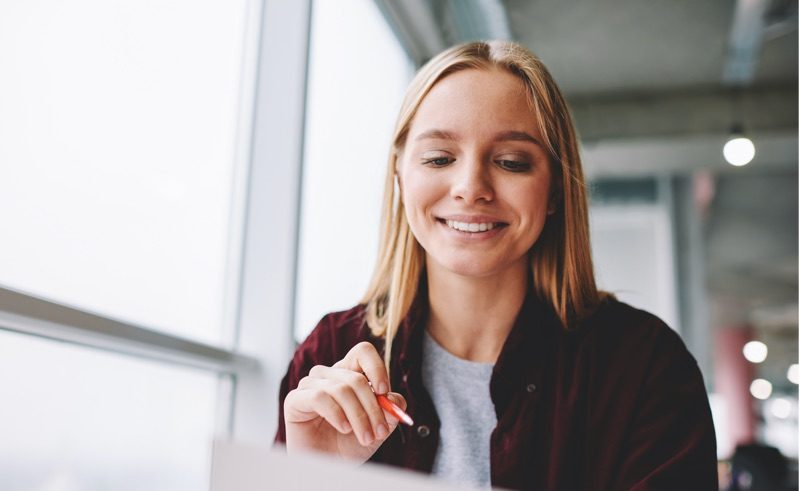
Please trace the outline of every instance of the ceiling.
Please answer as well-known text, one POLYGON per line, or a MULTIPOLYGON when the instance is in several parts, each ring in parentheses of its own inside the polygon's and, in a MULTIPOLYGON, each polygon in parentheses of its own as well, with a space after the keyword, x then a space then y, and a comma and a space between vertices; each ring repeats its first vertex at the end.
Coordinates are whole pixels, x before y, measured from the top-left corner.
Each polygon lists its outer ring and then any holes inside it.
POLYGON ((472 39, 510 38, 525 44, 545 62, 569 101, 580 134, 586 173, 592 178, 619 178, 666 177, 710 182, 708 198, 697 212, 700 218, 702 254, 705 259, 704 285, 708 301, 707 331, 745 325, 753 326, 755 337, 770 341, 775 347, 761 369, 778 386, 785 386, 785 366, 797 362, 798 238, 798 52, 797 0, 582 0, 375 0, 415 62, 419 65, 448 45, 472 39), (756 145, 756 158, 744 168, 734 168, 724 162, 720 151, 734 122, 741 123, 756 145))
MULTIPOLYGON (((716 0, 659 0, 653 1, 627 0, 580 1, 538 0, 506 0, 505 4, 512 35, 540 56, 549 68, 564 92, 569 96, 592 95, 625 92, 672 92, 689 89, 722 88, 722 75, 728 53, 728 43, 736 2, 716 0)), ((787 84, 796 86, 798 49, 796 28, 792 33, 762 43, 763 48, 752 85, 758 86, 787 84)))

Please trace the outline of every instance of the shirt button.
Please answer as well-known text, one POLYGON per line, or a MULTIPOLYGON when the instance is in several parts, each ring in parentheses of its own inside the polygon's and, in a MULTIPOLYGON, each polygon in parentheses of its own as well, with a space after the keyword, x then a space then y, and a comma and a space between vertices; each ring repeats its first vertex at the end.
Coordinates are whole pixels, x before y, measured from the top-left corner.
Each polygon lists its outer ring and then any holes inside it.
POLYGON ((425 438, 429 436, 430 434, 430 429, 425 425, 421 425, 417 427, 417 434, 418 434, 420 438, 425 438))
POLYGON ((403 383, 406 383, 407 385, 408 379, 408 374, 404 374, 402 377, 403 383))
POLYGON ((526 388, 527 392, 532 393, 536 391, 536 385, 534 384, 528 384, 526 388))

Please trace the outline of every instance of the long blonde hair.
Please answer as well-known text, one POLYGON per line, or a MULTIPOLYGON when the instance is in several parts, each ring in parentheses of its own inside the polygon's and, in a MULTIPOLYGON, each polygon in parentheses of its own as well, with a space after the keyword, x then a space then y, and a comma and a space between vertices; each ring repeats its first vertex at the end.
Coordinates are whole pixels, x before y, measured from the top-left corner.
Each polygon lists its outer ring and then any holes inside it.
POLYGON ((555 212, 549 216, 543 230, 530 252, 534 292, 541 299, 550 304, 565 328, 569 329, 591 312, 605 295, 596 289, 590 249, 586 193, 576 134, 567 105, 556 84, 542 62, 528 50, 517 43, 505 41, 467 43, 453 47, 439 54, 420 69, 409 86, 396 123, 392 147, 388 162, 382 211, 382 226, 377 263, 372 278, 362 302, 366 307, 366 321, 374 335, 385 338, 385 364, 389 366, 394 335, 416 296, 424 266, 424 251, 411 232, 395 177, 398 155, 403 147, 413 119, 422 101, 436 83, 450 74, 467 69, 501 68, 517 76, 525 85, 530 107, 536 116, 552 165, 553 203, 557 204, 555 212))

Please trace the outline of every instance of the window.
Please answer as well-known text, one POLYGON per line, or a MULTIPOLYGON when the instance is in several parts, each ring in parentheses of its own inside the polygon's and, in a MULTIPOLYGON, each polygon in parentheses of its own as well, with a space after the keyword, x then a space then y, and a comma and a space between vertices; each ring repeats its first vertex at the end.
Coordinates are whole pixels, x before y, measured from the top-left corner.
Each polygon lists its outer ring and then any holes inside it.
POLYGON ((0 194, 0 417, 0 480, 4 489, 112 489, 191 490, 207 488, 213 435, 228 428, 218 388, 233 370, 211 362, 206 369, 187 368, 189 358, 244 358, 225 350, 233 341, 243 218, 243 177, 248 151, 260 3, 249 0, 198 2, 54 1, 0 3, 0 194), (48 320, 16 315, 22 297, 47 310, 48 320), (74 319, 106 319, 108 328, 75 324, 74 319), (152 361, 146 350, 166 352, 157 357, 175 362, 152 361), (154 338, 165 342, 163 346, 149 346, 154 338), (124 350, 126 340, 137 347, 124 350))
POLYGON ((352 307, 365 292, 377 254, 380 212, 386 168, 394 122, 407 84, 414 72, 411 63, 373 1, 369 0, 319 1, 313 3, 302 194, 302 206, 295 335, 301 341, 325 313, 352 307))
MULTIPOLYGON (((0 164, 0 384, 0 480, 7 489, 206 489, 213 437, 267 443, 274 433, 277 413, 274 395, 290 355, 295 300, 298 212, 310 1, 264 2, 253 0, 154 3, 80 0, 67 4, 46 0, 35 3, 0 5, 0 164)), ((353 221, 374 221, 363 235, 375 244, 380 194, 370 183, 383 178, 392 122, 411 67, 372 2, 320 2, 313 18, 334 31, 317 33, 334 45, 311 50, 368 70, 345 80, 309 82, 309 104, 328 106, 308 113, 304 207, 310 212, 344 204, 353 221), (334 112, 348 106, 364 141, 326 135, 334 112), (345 174, 357 171, 361 180, 347 193, 364 201, 328 201, 345 174), (342 17, 363 23, 359 31, 335 26, 342 17), (329 179, 328 197, 309 197, 329 179), (354 92, 341 94, 331 90, 342 83, 354 92), (363 61, 386 60, 380 71, 363 61), (353 165, 329 172, 334 155, 336 165, 353 165)), ((321 245, 310 220, 308 244, 321 245)), ((312 66, 323 76, 334 77, 317 59, 312 66)))
POLYGON ((0 332, 0 431, 0 482, 8 490, 155 490, 197 490, 206 487, 215 417, 217 375, 1 331, 0 332))
POLYGON ((207 342, 219 343, 228 308, 225 290, 231 231, 239 125, 246 0, 202 2, 180 1, 154 3, 82 0, 65 3, 56 1, 7 3, 0 7, 0 108, 0 278, 2 285, 84 309, 207 342))

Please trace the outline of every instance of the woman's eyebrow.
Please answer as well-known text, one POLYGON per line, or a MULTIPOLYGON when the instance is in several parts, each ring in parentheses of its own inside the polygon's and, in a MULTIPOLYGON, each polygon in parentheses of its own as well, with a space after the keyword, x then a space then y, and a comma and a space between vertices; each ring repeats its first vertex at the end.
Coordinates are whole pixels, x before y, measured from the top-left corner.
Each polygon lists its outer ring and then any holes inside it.
POLYGON ((505 131, 498 133, 495 137, 495 141, 518 141, 529 142, 537 145, 543 147, 540 141, 531 135, 525 132, 519 131, 505 131))
MULTIPOLYGON (((519 141, 532 143, 537 145, 543 147, 540 141, 528 133, 521 131, 508 130, 495 134, 494 140, 499 142, 506 141, 519 141)), ((434 129, 420 133, 414 140, 419 141, 427 139, 433 139, 459 141, 458 135, 444 130, 434 129)))
POLYGON ((423 132, 416 137, 414 141, 420 141, 426 139, 438 139, 451 140, 455 141, 459 139, 455 134, 442 130, 434 129, 423 132))

